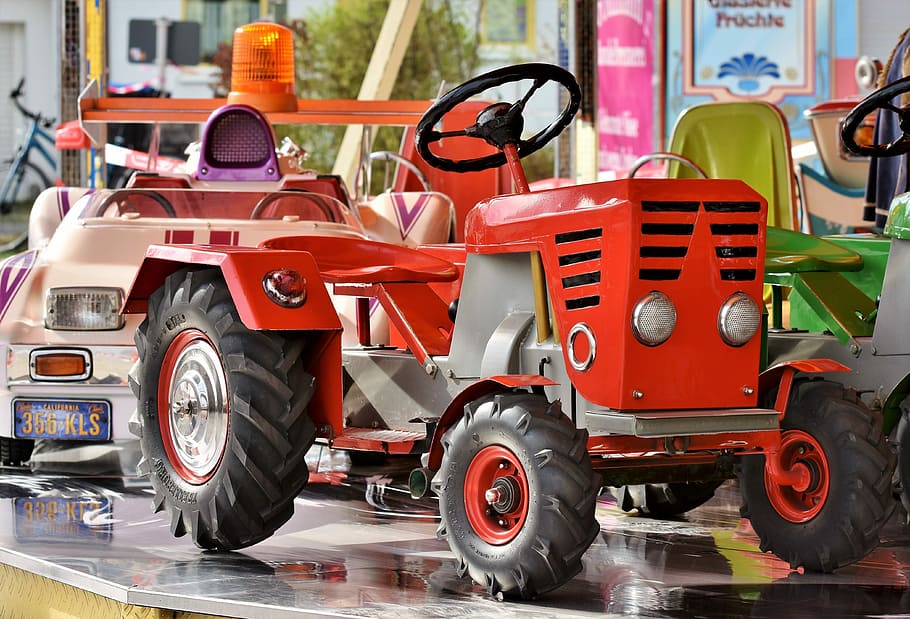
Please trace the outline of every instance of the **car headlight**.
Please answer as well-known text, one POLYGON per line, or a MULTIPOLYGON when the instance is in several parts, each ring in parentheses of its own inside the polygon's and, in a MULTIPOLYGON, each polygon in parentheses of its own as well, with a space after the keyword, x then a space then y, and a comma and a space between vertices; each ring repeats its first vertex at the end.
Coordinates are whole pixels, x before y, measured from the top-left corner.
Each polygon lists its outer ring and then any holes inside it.
POLYGON ((744 345, 755 335, 761 323, 761 312, 757 303, 749 296, 741 291, 730 296, 723 302, 718 315, 718 330, 722 338, 728 345, 736 347, 744 345))
POLYGON ((49 289, 46 295, 45 324, 46 329, 63 330, 115 330, 123 327, 124 321, 119 312, 123 301, 123 291, 119 288, 95 287, 61 287, 49 289))
POLYGON ((667 340, 675 329, 677 318, 677 314, 674 305, 667 295, 658 291, 651 291, 639 300, 633 308, 631 323, 633 333, 639 342, 648 346, 656 346, 667 340))

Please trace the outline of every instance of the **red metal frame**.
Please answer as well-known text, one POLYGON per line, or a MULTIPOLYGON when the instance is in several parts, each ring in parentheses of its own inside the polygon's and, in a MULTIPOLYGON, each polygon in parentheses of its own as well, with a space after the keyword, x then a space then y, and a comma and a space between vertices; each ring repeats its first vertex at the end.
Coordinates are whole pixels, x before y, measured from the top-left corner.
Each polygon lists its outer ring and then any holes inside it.
MULTIPOLYGON (((403 126, 416 125, 433 101, 421 100, 359 100, 325 99, 316 100, 298 99, 296 112, 268 112, 264 114, 272 125, 283 124, 325 124, 340 125, 357 124, 403 126)), ((227 104, 228 100, 224 98, 176 98, 106 97, 94 98, 84 97, 79 100, 80 121, 84 123, 104 122, 143 123, 204 123, 213 111, 227 104)))
POLYGON ((130 289, 122 313, 146 313, 148 296, 162 285, 168 275, 189 264, 217 267, 223 274, 242 321, 248 328, 278 330, 341 330, 341 322, 322 282, 322 277, 312 256, 307 252, 238 247, 190 245, 151 245, 130 289), (302 308, 284 308, 271 301, 263 290, 262 279, 265 273, 276 268, 287 268, 299 271, 310 284, 307 288, 307 301, 302 308))

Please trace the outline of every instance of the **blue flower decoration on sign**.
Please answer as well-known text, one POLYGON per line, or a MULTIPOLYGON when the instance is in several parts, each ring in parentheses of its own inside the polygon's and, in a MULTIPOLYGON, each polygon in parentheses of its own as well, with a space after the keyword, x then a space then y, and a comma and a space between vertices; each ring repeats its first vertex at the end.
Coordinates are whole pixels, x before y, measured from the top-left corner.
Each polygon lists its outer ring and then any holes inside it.
POLYGON ((759 86, 758 78, 764 76, 779 78, 780 76, 778 65, 770 61, 764 56, 757 56, 752 53, 747 53, 740 57, 732 57, 729 61, 722 63, 717 77, 734 77, 738 79, 739 88, 745 92, 756 90, 759 86))

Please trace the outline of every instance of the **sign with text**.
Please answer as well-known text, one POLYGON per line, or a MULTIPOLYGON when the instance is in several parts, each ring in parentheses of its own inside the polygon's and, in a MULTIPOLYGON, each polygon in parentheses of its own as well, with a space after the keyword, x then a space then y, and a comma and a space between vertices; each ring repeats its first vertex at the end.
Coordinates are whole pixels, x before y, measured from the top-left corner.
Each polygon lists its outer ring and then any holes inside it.
POLYGON ((814 93, 815 87, 814 0, 696 0, 683 5, 684 32, 688 32, 683 91, 686 95, 706 94, 717 100, 758 99, 776 103, 786 96, 814 93))
POLYGON ((599 156, 598 167, 600 171, 628 170, 639 156, 655 151, 654 132, 655 107, 657 100, 654 85, 654 0, 599 0, 598 5, 598 48, 597 53, 598 75, 598 122, 599 156))

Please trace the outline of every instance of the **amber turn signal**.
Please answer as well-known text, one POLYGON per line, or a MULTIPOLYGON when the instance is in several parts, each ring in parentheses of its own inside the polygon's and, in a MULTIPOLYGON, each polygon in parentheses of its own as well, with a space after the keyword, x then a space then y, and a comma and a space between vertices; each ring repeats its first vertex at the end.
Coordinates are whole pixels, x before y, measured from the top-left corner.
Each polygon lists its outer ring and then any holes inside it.
POLYGON ((90 374, 90 368, 88 364, 88 353, 81 351, 61 351, 46 350, 42 351, 33 351, 31 362, 31 371, 33 379, 86 379, 90 374))
POLYGON ((296 112, 295 75, 293 33, 287 27, 267 22, 257 22, 236 28, 234 33, 231 81, 231 91, 228 96, 228 103, 237 103, 249 105, 263 112, 296 112))

